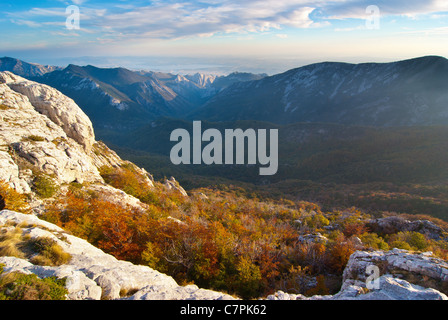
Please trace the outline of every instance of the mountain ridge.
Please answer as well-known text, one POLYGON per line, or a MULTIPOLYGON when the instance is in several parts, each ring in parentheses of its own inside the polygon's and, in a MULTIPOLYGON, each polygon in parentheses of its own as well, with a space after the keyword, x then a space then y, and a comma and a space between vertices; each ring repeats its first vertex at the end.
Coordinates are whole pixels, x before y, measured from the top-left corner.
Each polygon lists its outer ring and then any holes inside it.
POLYGON ((294 69, 256 81, 234 84, 215 96, 199 109, 188 115, 188 119, 197 119, 214 121, 243 120, 254 120, 269 121, 282 124, 297 122, 329 122, 356 125, 391 126, 433 124, 448 124, 448 112, 445 107, 447 102, 448 60, 442 57, 428 56, 389 63, 370 63, 354 64, 334 62, 322 62, 294 69))

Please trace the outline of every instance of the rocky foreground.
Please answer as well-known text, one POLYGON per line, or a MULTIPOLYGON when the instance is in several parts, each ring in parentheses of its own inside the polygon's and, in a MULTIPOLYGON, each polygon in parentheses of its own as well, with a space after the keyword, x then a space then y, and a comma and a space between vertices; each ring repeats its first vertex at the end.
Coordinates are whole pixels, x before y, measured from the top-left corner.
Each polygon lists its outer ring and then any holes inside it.
MULTIPOLYGON (((0 213, 0 233, 20 225, 22 233, 32 238, 51 238, 72 256, 69 263, 55 267, 34 265, 29 260, 12 257, 0 257, 0 264, 4 265, 4 273, 17 272, 36 275, 41 278, 51 277, 66 278, 67 299, 74 300, 124 299, 129 300, 232 300, 237 298, 223 293, 198 288, 196 285, 180 286, 171 277, 144 266, 135 265, 129 262, 121 261, 91 245, 87 242, 64 232, 61 228, 38 218, 34 215, 28 215, 3 209, 0 213)), ((448 290, 448 262, 432 257, 430 253, 414 254, 403 250, 395 249, 389 252, 377 251, 359 251, 353 254, 345 270, 343 284, 340 292, 332 296, 320 296, 308 297, 280 292, 266 298, 270 300, 448 300, 447 296, 442 292, 448 290), (366 271, 369 266, 378 266, 380 270, 378 288, 367 289, 368 280, 374 280, 366 271)))

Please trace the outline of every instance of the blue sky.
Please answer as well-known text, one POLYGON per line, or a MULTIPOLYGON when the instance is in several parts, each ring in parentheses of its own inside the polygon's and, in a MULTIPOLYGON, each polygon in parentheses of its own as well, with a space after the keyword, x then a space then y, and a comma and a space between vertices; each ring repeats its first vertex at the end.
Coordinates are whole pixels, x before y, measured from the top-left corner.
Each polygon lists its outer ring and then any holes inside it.
POLYGON ((345 0, 323 1, 291 0, 252 0, 152 1, 50 0, 44 1, 2 0, 0 19, 0 56, 11 56, 31 62, 56 65, 77 64, 94 64, 100 66, 122 66, 130 68, 190 73, 194 71, 205 71, 224 73, 238 70, 245 71, 275 73, 310 63, 324 61, 364 62, 369 61, 392 61, 426 55, 439 55, 448 57, 448 0, 417 1, 413 0, 345 0), (69 14, 65 9, 71 5, 77 6, 80 12, 79 29, 69 30, 66 24, 69 14), (376 11, 366 10, 372 5, 379 10, 378 19, 374 19, 376 11), (372 20, 380 23, 372 25, 372 20))

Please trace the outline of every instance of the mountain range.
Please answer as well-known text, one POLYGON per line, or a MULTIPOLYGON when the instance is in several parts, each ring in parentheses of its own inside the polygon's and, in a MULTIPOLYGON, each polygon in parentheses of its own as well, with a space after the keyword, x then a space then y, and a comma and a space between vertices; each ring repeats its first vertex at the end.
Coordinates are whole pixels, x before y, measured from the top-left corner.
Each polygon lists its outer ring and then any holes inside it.
POLYGON ((65 68, 33 64, 10 58, 0 58, 0 70, 13 72, 26 78, 52 86, 73 99, 91 119, 101 136, 103 132, 138 129, 161 117, 195 120, 222 121, 251 120, 266 121, 279 124, 303 122, 337 123, 347 125, 380 126, 403 126, 448 124, 448 59, 436 56, 426 56, 392 63, 370 63, 354 64, 334 62, 326 62, 309 65, 271 76, 265 74, 235 73, 225 76, 219 76, 203 74, 184 75, 147 71, 134 71, 123 68, 104 68, 70 65, 65 68))
POLYGON ((99 68, 91 65, 83 66, 69 65, 65 68, 45 66, 27 63, 13 58, 0 58, 0 70, 13 72, 28 79, 49 85, 57 89, 74 100, 90 118, 101 135, 101 130, 127 130, 136 128, 162 116, 173 117, 181 117, 193 111, 219 92, 236 82, 262 79, 266 74, 234 73, 227 76, 219 76, 202 74, 198 73, 193 75, 176 75, 168 73, 145 71, 133 71, 123 68, 99 68))
POLYGON ((328 62, 309 65, 256 81, 236 83, 216 95, 201 108, 192 113, 188 118, 215 121, 253 120, 268 121, 281 124, 300 122, 323 122, 350 125, 385 126, 398 126, 448 124, 448 60, 442 57, 429 56, 391 63, 371 63, 355 64, 328 62))

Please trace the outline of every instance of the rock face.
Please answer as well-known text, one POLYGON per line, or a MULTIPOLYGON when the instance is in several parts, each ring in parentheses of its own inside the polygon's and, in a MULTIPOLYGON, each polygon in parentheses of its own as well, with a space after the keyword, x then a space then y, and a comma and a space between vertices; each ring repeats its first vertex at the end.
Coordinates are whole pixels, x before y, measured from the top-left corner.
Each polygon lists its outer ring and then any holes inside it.
POLYGON ((23 79, 8 72, 0 73, 0 116, 2 120, 0 124, 0 179, 4 180, 19 192, 27 193, 31 191, 29 170, 39 171, 55 178, 58 183, 69 183, 75 181, 103 182, 99 172, 86 153, 90 153, 95 143, 92 125, 90 121, 74 103, 52 88, 23 79))
MULTIPOLYGON (((95 141, 94 131, 90 120, 74 102, 53 88, 24 79, 9 72, 0 72, 0 179, 6 182, 19 193, 33 194, 33 180, 37 174, 43 174, 51 178, 57 186, 74 182, 81 183, 87 182, 90 188, 107 190, 104 195, 115 201, 125 201, 134 206, 144 205, 136 199, 106 185, 99 172, 99 168, 103 166, 118 167, 126 163, 114 152, 101 142, 95 141), (118 193, 119 197, 109 196, 118 193)), ((147 176, 146 185, 150 188, 154 186, 149 174, 145 170, 135 167, 142 176, 147 176)))
POLYGON ((171 179, 166 179, 165 183, 165 187, 169 190, 173 190, 178 192, 185 197, 188 197, 188 194, 180 185, 175 179, 174 177, 169 178, 171 179))
POLYGON ((405 250, 394 249, 388 252, 378 251, 369 252, 365 251, 357 251, 351 257, 344 271, 343 284, 340 292, 332 296, 316 296, 309 298, 302 295, 296 295, 279 292, 267 298, 274 300, 448 300, 448 262, 432 257, 431 253, 414 254, 405 250))
POLYGON ((86 148, 86 150, 90 150, 95 141, 93 128, 90 120, 75 103, 72 99, 68 98, 58 91, 48 86, 32 82, 8 72, 0 73, 0 83, 6 84, 14 91, 20 93, 28 98, 29 101, 36 111, 48 117, 53 122, 64 130, 67 135, 86 148))
POLYGON ((418 232, 423 234, 429 238, 435 240, 440 240, 446 237, 446 235, 440 227, 429 221, 425 220, 410 221, 398 216, 392 216, 383 218, 371 220, 367 226, 373 231, 379 234, 390 234, 400 232, 409 231, 413 231, 418 232))
POLYGON ((51 267, 34 265, 29 261, 13 257, 0 257, 0 264, 5 265, 4 272, 19 272, 27 274, 33 273, 42 278, 54 276, 58 278, 66 278, 66 287, 68 291, 68 299, 75 300, 119 299, 142 300, 161 300, 165 299, 176 300, 192 299, 197 300, 210 300, 235 299, 230 296, 222 293, 201 289, 194 285, 184 286, 179 286, 173 278, 145 266, 140 266, 124 261, 118 260, 91 245, 86 241, 65 233, 62 229, 50 223, 41 220, 34 215, 27 215, 3 209, 0 213, 0 226, 6 223, 20 225, 32 225, 32 227, 22 227, 23 233, 33 238, 38 237, 47 237, 56 241, 72 258, 69 263, 58 267, 51 267))
MULTIPOLYGON (((0 233, 14 225, 26 225, 30 227, 21 227, 23 234, 32 238, 45 237, 53 239, 72 257, 70 263, 57 267, 35 265, 26 259, 7 256, 0 257, 0 264, 5 265, 4 272, 19 272, 36 275, 41 278, 53 276, 66 279, 66 286, 68 290, 68 299, 75 300, 120 299, 145 300, 160 299, 234 299, 230 296, 222 293, 201 289, 193 285, 183 287, 178 285, 173 278, 145 266, 140 266, 124 261, 120 261, 98 249, 83 240, 67 234, 57 226, 39 219, 37 215, 41 209, 41 201, 34 192, 33 181, 37 174, 44 174, 64 191, 71 182, 81 183, 87 191, 94 192, 104 200, 144 211, 147 206, 139 200, 105 183, 98 170, 104 166, 111 167, 132 166, 134 171, 138 173, 148 188, 154 188, 152 176, 143 169, 123 160, 103 143, 95 141, 94 132, 90 120, 74 102, 53 88, 30 81, 8 72, 2 72, 0 78, 0 179, 7 183, 18 192, 29 194, 36 205, 32 206, 34 214, 30 215, 4 210, 4 205, 0 201, 0 233)), ((188 195, 173 178, 163 187, 188 195)))

